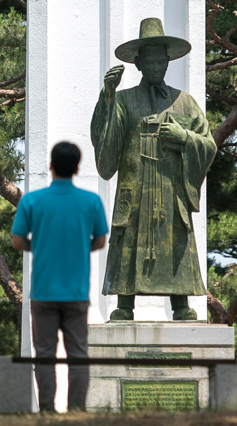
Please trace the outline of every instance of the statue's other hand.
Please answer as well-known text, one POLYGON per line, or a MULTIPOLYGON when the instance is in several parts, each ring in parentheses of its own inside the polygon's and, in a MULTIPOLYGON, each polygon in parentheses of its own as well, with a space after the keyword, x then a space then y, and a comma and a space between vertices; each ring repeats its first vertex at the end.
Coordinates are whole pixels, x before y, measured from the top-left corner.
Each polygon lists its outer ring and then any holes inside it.
POLYGON ((108 101, 113 101, 115 96, 115 91, 121 80, 122 75, 124 71, 124 65, 119 65, 110 69, 106 74, 104 79, 104 83, 105 93, 108 101))
POLYGON ((173 143, 180 144, 185 144, 187 138, 187 134, 186 132, 176 120, 171 116, 169 118, 171 122, 161 124, 160 132, 160 136, 162 140, 163 139, 173 143))

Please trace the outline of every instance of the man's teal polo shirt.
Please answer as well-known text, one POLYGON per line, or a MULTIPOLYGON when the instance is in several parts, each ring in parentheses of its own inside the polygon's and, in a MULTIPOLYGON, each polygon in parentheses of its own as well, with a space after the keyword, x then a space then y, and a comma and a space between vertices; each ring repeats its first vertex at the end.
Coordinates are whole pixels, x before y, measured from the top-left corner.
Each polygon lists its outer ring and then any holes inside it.
POLYGON ((54 180, 50 187, 28 193, 20 200, 12 230, 12 234, 17 236, 26 237, 28 233, 32 233, 31 249, 33 253, 33 260, 32 279, 30 296, 32 300, 43 301, 88 301, 90 264, 91 238, 105 235, 108 231, 103 207, 100 198, 95 194, 75 187, 70 180, 54 180))

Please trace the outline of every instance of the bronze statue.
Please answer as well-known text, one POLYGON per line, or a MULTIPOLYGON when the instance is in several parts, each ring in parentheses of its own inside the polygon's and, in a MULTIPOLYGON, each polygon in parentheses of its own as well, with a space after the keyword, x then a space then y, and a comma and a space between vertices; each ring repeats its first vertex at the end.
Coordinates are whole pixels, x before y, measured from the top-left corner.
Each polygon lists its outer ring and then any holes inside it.
POLYGON ((199 211, 200 187, 216 153, 216 146, 211 134, 207 120, 195 101, 190 95, 166 85, 163 80, 170 60, 174 60, 187 54, 192 46, 185 40, 164 35, 161 20, 149 17, 141 22, 139 39, 122 44, 115 51, 116 56, 125 62, 134 63, 143 76, 140 85, 127 90, 115 92, 124 70, 123 64, 108 70, 104 80, 104 86, 94 112, 91 128, 92 141, 95 151, 97 169, 102 178, 109 180, 118 170, 118 179, 106 272, 102 294, 118 294, 118 309, 112 312, 110 320, 133 320, 134 295, 170 295, 174 320, 197 320, 196 312, 188 307, 187 295, 206 295, 200 272, 191 214, 199 211))

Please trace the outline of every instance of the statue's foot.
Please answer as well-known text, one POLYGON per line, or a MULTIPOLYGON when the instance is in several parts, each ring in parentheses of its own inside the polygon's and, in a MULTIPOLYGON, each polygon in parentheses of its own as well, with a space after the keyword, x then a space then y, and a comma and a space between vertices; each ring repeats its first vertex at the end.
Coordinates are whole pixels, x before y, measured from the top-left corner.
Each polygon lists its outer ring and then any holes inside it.
POLYGON ((183 308, 179 308, 175 310, 174 309, 173 320, 197 320, 197 314, 195 310, 187 307, 181 307, 183 308))
POLYGON ((133 320, 133 318, 134 318, 132 309, 120 308, 115 310, 111 313, 110 318, 111 321, 128 320, 133 320))

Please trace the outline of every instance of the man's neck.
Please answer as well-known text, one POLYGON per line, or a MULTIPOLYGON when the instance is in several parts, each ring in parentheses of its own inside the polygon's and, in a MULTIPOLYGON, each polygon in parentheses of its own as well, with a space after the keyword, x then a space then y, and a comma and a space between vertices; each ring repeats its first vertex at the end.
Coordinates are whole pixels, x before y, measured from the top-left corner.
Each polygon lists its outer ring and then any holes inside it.
POLYGON ((58 176, 53 170, 52 173, 53 181, 60 181, 71 180, 72 182, 72 177, 74 176, 66 177, 58 176))

